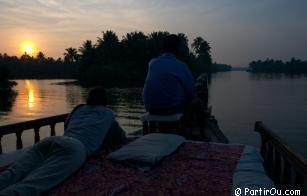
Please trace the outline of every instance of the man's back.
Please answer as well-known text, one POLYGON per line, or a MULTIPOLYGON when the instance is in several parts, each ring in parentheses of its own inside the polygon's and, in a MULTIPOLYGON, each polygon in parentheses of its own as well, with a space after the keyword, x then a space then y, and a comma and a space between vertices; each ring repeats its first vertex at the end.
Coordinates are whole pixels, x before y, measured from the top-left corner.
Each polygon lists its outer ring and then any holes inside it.
POLYGON ((148 112, 166 108, 170 108, 183 105, 188 103, 194 98, 196 93, 195 86, 195 82, 193 77, 190 71, 187 66, 176 58, 172 53, 166 53, 161 56, 155 59, 150 62, 147 76, 144 87, 144 103, 148 112))
POLYGON ((86 149, 88 155, 90 155, 100 147, 111 126, 114 121, 114 116, 113 112, 109 109, 101 105, 94 106, 88 105, 82 105, 72 112, 69 119, 67 127, 64 132, 64 136, 68 136, 77 139, 82 142, 86 149))

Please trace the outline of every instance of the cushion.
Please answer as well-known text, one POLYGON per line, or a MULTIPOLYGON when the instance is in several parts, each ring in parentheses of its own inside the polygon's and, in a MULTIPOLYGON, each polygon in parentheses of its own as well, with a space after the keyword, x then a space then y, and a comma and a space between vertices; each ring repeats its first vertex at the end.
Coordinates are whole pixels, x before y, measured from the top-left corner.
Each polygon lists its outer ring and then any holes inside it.
POLYGON ((119 161, 134 161, 138 162, 147 163, 153 165, 160 161, 164 157, 172 153, 185 141, 184 137, 177 135, 169 134, 155 133, 151 133, 153 134, 148 134, 124 146, 118 150, 111 153, 107 156, 107 160, 108 159, 119 161))

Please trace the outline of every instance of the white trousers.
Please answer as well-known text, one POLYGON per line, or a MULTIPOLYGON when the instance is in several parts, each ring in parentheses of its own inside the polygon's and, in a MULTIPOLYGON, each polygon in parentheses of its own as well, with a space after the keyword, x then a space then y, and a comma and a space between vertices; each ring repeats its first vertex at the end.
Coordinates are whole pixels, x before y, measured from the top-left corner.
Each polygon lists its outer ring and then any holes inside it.
POLYGON ((0 196, 9 195, 19 195, 24 196, 29 195, 30 196, 40 195, 45 192, 54 187, 64 180, 80 168, 85 161, 87 156, 84 145, 78 140, 70 137, 62 136, 55 136, 46 138, 37 143, 24 154, 17 162, 0 174, 0 196))

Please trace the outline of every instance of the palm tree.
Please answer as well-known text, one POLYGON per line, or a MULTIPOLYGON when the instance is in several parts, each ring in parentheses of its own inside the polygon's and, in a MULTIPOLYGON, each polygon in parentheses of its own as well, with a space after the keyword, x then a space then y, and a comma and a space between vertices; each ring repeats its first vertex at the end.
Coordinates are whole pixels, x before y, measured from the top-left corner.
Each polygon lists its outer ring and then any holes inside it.
POLYGON ((102 38, 98 37, 97 40, 98 38, 97 43, 98 41, 98 47, 103 46, 111 47, 113 44, 117 44, 119 41, 118 37, 115 32, 114 32, 111 30, 107 30, 105 33, 103 30, 102 35, 103 33, 102 38))
POLYGON ((91 52, 94 48, 91 40, 86 40, 79 49, 79 50, 81 53, 81 55, 84 55, 91 52))
POLYGON ((102 62, 104 63, 102 64, 107 64, 115 60, 116 62, 119 51, 119 41, 118 37, 115 32, 114 32, 110 30, 105 31, 107 32, 102 32, 102 38, 98 37, 97 44, 97 56, 99 57, 99 61, 102 62))
POLYGON ((152 56, 156 56, 160 54, 162 51, 163 45, 163 41, 166 36, 170 34, 169 32, 165 31, 156 31, 158 32, 153 32, 148 35, 148 37, 150 44, 151 52, 152 56))
POLYGON ((147 41, 147 37, 143 32, 139 32, 135 31, 136 32, 127 33, 125 37, 124 35, 122 42, 121 42, 124 48, 124 53, 126 58, 130 60, 139 60, 143 58, 146 58, 148 51, 147 41))
POLYGON ((123 38, 123 39, 121 43, 123 48, 122 52, 124 59, 134 65, 129 68, 130 75, 134 77, 140 77, 142 81, 145 78, 147 70, 147 65, 151 57, 150 55, 150 51, 151 47, 150 48, 148 38, 143 32, 139 31, 135 31, 133 32, 127 33, 123 38))
POLYGON ((206 41, 201 37, 197 37, 193 40, 192 47, 197 55, 200 55, 206 53, 210 53, 210 51, 211 47, 210 47, 208 42, 206 41))
POLYGON ((164 37, 165 37, 170 34, 169 32, 165 31, 156 31, 158 32, 153 32, 149 34, 149 39, 151 39, 155 41, 159 41, 162 40, 163 42, 164 37))
POLYGON ((79 56, 77 50, 77 49, 71 47, 64 50, 67 51, 64 54, 64 62, 70 63, 74 63, 77 62, 79 56))
POLYGON ((184 61, 187 62, 190 58, 190 51, 188 43, 188 38, 185 34, 181 33, 179 33, 176 35, 180 38, 181 42, 179 50, 179 58, 184 61))
POLYGON ((95 52, 95 47, 93 45, 91 40, 86 40, 79 49, 80 55, 80 69, 79 71, 83 72, 87 70, 93 63, 93 62, 95 59, 95 55, 94 50, 95 52))
POLYGON ((37 61, 40 63, 44 62, 46 59, 46 58, 44 53, 40 51, 40 53, 39 51, 36 57, 37 61))
POLYGON ((210 50, 211 48, 208 42, 206 41, 201 37, 196 37, 193 41, 192 46, 197 56, 198 66, 198 70, 201 72, 210 72, 210 66, 212 63, 211 52, 210 50))
POLYGON ((125 37, 123 38, 123 42, 133 42, 137 40, 146 40, 147 38, 147 37, 144 33, 140 31, 138 32, 139 31, 135 31, 133 32, 127 33, 125 37))

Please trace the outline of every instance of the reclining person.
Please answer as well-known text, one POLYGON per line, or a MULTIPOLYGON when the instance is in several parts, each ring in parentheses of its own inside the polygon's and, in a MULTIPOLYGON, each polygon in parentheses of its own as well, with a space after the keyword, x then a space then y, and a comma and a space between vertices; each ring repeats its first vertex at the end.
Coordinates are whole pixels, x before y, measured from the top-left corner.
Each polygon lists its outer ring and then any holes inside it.
POLYGON ((106 137, 113 139, 111 143, 124 141, 125 137, 122 130, 115 121, 113 112, 106 107, 107 99, 105 90, 99 87, 90 91, 87 100, 87 104, 81 105, 74 109, 69 116, 63 136, 57 136, 45 138, 34 145, 17 162, 0 174, 0 195, 40 195, 52 188, 64 180, 80 168, 89 156, 93 155, 102 145, 106 137))

